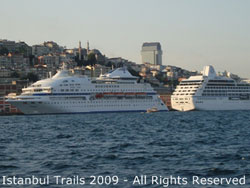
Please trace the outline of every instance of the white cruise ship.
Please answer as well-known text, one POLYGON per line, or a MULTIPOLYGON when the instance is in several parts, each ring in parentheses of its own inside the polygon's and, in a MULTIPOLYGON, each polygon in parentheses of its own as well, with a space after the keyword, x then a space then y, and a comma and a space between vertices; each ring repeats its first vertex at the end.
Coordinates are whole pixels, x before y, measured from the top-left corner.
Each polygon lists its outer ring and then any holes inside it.
POLYGON ((173 93, 171 100, 172 108, 179 111, 202 110, 250 110, 250 84, 244 83, 238 83, 234 80, 228 77, 218 76, 212 66, 205 66, 203 70, 203 74, 198 76, 192 76, 188 79, 182 80, 173 93))
POLYGON ((69 113, 83 113, 106 112, 145 112, 151 108, 156 108, 160 111, 167 111, 168 109, 154 90, 148 83, 137 83, 137 77, 132 76, 126 68, 119 68, 95 79, 91 79, 85 76, 69 75, 68 70, 64 69, 60 70, 51 78, 38 81, 26 88, 22 89, 22 94, 18 96, 8 96, 7 101, 15 106, 25 114, 46 114, 69 113))

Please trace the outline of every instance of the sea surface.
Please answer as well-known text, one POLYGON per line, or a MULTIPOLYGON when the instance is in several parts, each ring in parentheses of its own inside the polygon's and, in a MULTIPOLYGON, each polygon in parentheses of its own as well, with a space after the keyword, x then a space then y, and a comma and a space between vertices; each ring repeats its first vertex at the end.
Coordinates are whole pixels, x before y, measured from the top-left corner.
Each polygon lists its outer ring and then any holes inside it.
POLYGON ((250 111, 195 111, 191 112, 172 112, 146 113, 115 113, 93 114, 62 115, 0 116, 0 187, 109 187, 165 187, 162 185, 152 185, 151 178, 155 176, 165 178, 176 177, 187 178, 188 184, 184 185, 176 184, 169 185, 165 184, 166 187, 250 187, 250 111), (243 177, 245 174, 246 180, 245 185, 239 186, 231 184, 204 186, 191 184, 192 176, 205 177, 217 177, 224 178, 243 177), (3 185, 3 176, 30 177, 33 176, 42 178, 48 175, 51 180, 49 185, 42 186, 36 185, 29 186, 3 185), (56 183, 52 177, 57 176, 73 178, 77 176, 85 178, 85 185, 75 184, 68 185, 56 183), (90 185, 90 181, 94 180, 90 176, 100 176, 106 178, 108 185, 90 185), (144 185, 132 184, 136 176, 140 177, 145 174, 148 178, 144 185), (109 177, 114 182, 119 179, 117 186, 107 181, 109 177))

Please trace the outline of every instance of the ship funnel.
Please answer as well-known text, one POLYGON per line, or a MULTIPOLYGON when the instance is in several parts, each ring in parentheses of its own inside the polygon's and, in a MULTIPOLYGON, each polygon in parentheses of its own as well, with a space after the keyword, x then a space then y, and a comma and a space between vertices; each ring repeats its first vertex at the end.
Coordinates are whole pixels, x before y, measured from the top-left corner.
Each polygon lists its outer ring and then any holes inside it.
POLYGON ((208 76, 206 77, 212 78, 216 77, 216 73, 213 67, 214 66, 208 65, 210 66, 205 66, 203 70, 203 76, 208 76))

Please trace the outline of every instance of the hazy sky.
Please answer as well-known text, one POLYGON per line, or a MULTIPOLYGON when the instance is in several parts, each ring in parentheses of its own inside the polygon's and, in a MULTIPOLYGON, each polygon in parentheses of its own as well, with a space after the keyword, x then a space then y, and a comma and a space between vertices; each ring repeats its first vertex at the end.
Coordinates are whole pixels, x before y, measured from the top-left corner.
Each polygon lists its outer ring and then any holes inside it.
POLYGON ((70 48, 78 46, 78 41, 82 40, 82 46, 85 47, 88 39, 90 43, 90 48, 96 48, 109 57, 122 57, 136 62, 141 63, 140 49, 143 42, 152 42, 156 41, 161 43, 163 52, 163 64, 179 66, 189 70, 201 70, 203 66, 209 64, 214 65, 215 69, 219 71, 227 70, 245 77, 250 77, 250 0, 87 0, 0 0, 0 38, 12 40, 21 40, 26 42, 30 45, 39 44, 45 41, 52 40, 63 46, 70 48))

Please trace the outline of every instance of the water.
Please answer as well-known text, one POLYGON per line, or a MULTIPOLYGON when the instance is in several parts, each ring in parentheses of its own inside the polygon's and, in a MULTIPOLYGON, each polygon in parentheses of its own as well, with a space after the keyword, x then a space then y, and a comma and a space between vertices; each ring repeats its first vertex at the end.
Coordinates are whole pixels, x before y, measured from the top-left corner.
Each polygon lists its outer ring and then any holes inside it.
MULTIPOLYGON (((168 187, 205 187, 199 185, 191 185, 192 176, 207 177, 239 177, 246 176, 246 185, 240 186, 231 185, 205 186, 206 187, 249 187, 250 183, 250 111, 228 111, 204 112, 165 112, 148 114, 144 113, 121 113, 99 114, 28 116, 0 116, 0 182, 3 183, 2 176, 30 177, 33 175, 37 177, 44 177, 48 174, 51 179, 49 186, 28 186, 32 187, 131 187, 135 176, 145 175, 149 178, 153 175, 165 177, 185 177, 189 180, 187 185, 169 185, 168 187), (106 186, 89 185, 91 175, 98 176, 118 176, 119 182, 116 186, 112 185, 106 186), (85 177, 85 185, 57 185, 52 177, 56 175, 73 178, 75 176, 85 177)), ((156 186, 151 184, 150 180, 143 186, 132 186, 136 187, 163 187, 163 185, 156 186)), ((0 187, 18 187, 13 185, 9 186, 0 185, 0 187)))

